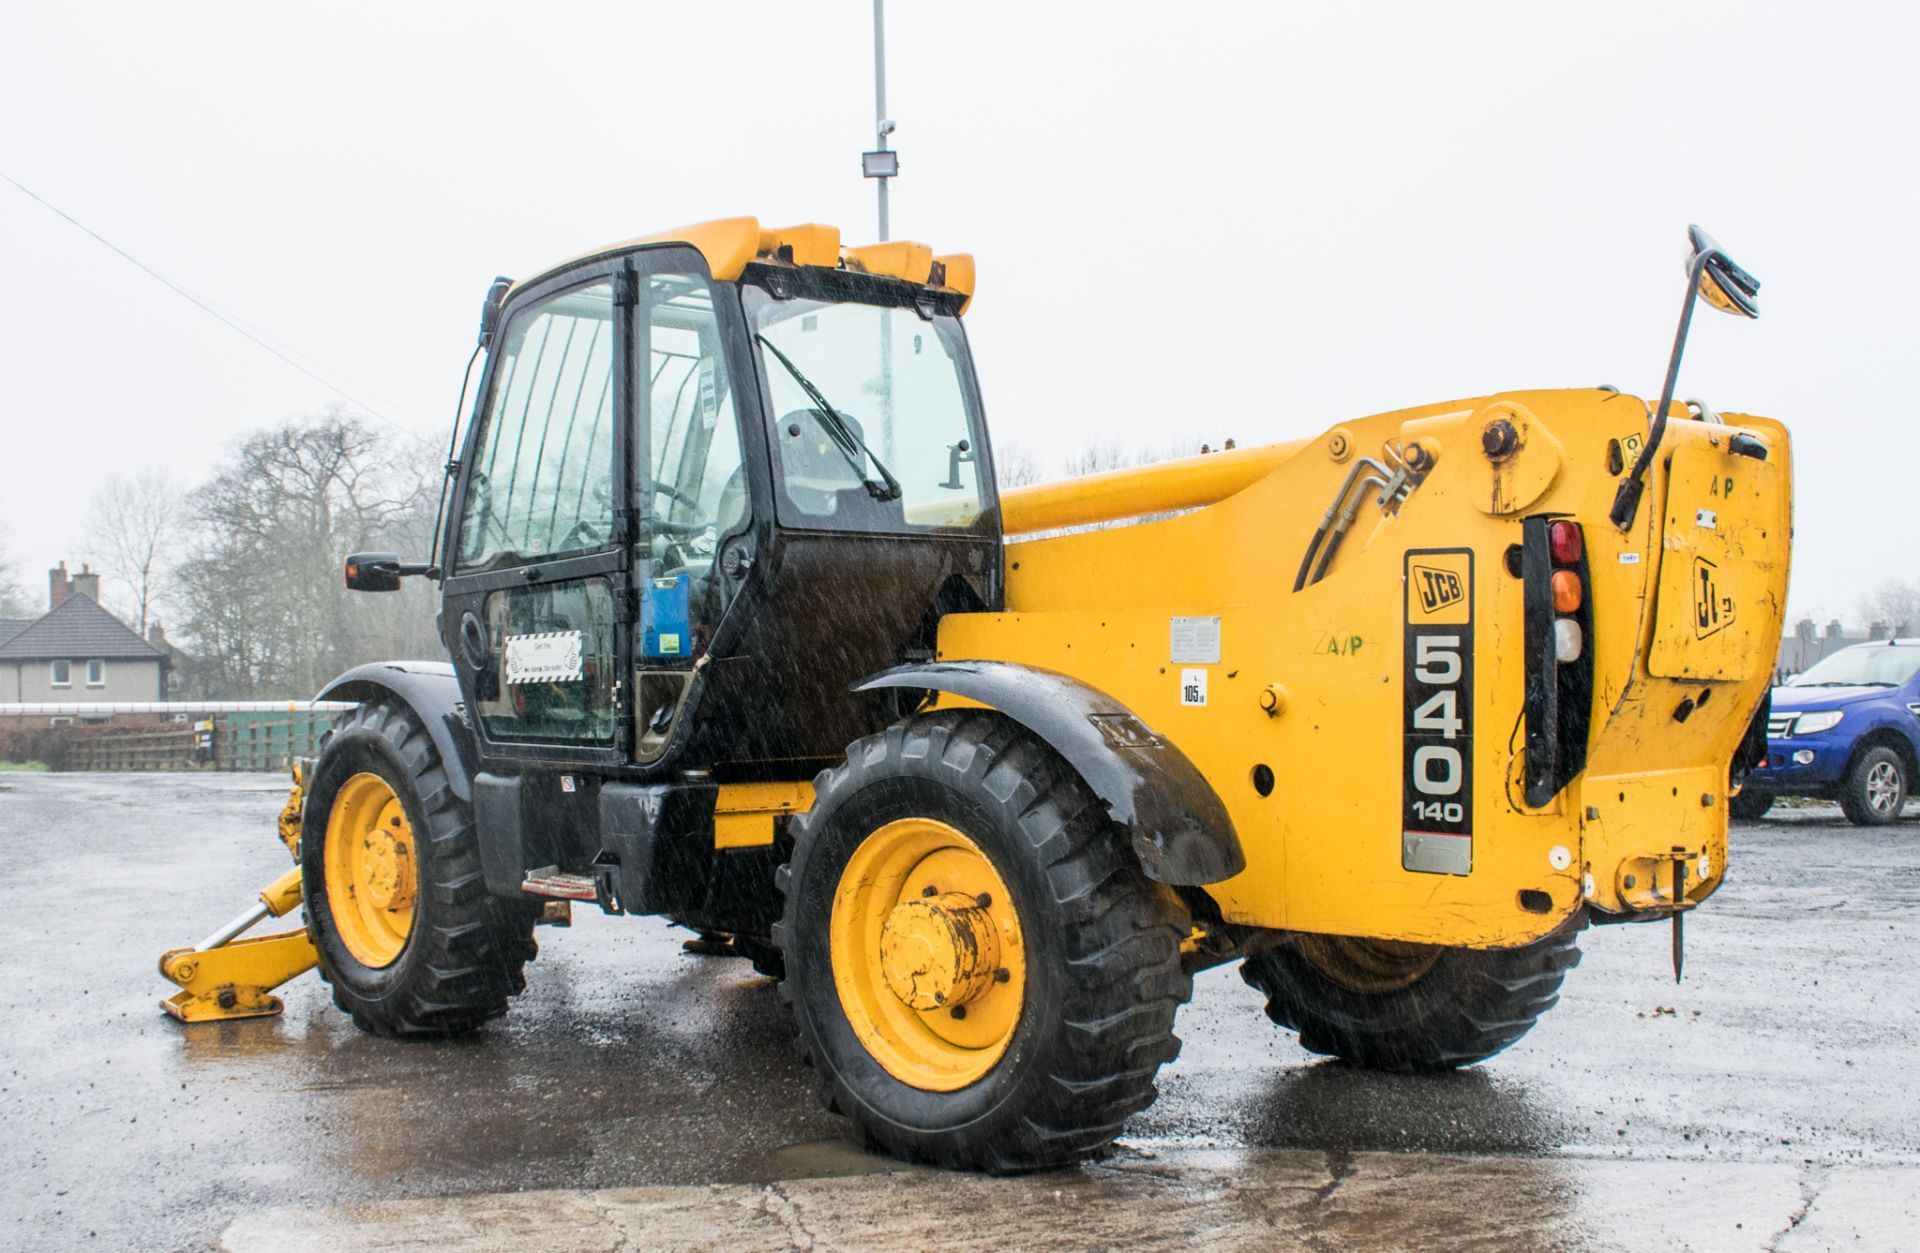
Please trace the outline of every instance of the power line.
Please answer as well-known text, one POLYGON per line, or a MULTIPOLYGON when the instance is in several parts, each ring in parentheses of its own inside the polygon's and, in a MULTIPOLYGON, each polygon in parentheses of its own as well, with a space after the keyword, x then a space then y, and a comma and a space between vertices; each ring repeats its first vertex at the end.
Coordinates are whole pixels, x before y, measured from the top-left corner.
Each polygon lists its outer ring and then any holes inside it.
POLYGON ((368 395, 378 397, 378 393, 303 352, 225 312, 169 278, 32 190, 4 171, 0 171, 0 178, 45 208, 107 248, 201 310, 290 366, 404 434, 415 436, 417 432, 383 412, 359 395, 355 395, 288 354, 297 354, 368 395))

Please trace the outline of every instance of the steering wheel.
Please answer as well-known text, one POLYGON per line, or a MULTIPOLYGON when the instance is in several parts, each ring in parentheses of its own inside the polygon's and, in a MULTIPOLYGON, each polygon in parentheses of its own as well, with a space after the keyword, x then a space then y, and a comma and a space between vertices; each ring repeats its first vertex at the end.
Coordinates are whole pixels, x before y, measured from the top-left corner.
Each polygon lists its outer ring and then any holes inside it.
POLYGON ((697 535, 711 527, 712 523, 697 498, 674 485, 661 480, 655 480, 652 491, 657 496, 664 496, 682 507, 692 516, 683 521, 671 521, 656 514, 652 519, 653 528, 659 534, 670 537, 681 538, 697 535))
MULTIPOLYGON (((671 538, 684 538, 700 534, 712 525, 697 498, 673 485, 657 479, 653 485, 653 495, 664 496, 685 508, 692 516, 684 521, 672 521, 655 514, 650 520, 653 532, 671 538)), ((576 523, 563 542, 564 547, 592 547, 605 542, 606 536, 600 523, 594 520, 582 519, 576 523)), ((596 481, 591 490, 596 505, 610 513, 612 497, 611 483, 596 481)))

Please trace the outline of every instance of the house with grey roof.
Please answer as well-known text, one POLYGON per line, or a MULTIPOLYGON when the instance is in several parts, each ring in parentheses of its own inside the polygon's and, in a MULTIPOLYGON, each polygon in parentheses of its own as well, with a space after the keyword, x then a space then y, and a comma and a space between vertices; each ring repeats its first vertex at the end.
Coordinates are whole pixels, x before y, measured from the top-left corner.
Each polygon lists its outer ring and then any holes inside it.
MULTIPOLYGON (((48 702, 83 705, 166 700, 167 674, 171 659, 156 623, 153 639, 144 638, 98 603, 99 574, 86 567, 70 577, 64 562, 49 572, 49 611, 36 620, 0 620, 0 702, 48 702)), ((103 721, 109 716, 90 717, 82 711, 78 716, 84 721, 103 721)))

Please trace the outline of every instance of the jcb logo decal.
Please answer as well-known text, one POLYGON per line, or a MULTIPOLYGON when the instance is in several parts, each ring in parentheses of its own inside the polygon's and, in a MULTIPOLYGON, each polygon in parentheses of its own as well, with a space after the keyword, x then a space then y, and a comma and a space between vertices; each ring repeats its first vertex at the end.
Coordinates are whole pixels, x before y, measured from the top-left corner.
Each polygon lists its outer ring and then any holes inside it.
POLYGON ((1716 564, 1697 555, 1694 559, 1694 576, 1693 593, 1696 634, 1700 638, 1707 638, 1733 622, 1735 615, 1734 599, 1722 586, 1716 564))
POLYGON ((1466 549, 1453 550, 1413 550, 1408 552, 1404 568, 1405 587, 1405 621, 1431 625, 1453 625, 1470 620, 1473 589, 1471 554, 1466 549))
POLYGON ((1411 572, 1416 603, 1423 612, 1431 614, 1444 607, 1461 601, 1465 595, 1465 584, 1458 572, 1421 565, 1413 565, 1411 572))

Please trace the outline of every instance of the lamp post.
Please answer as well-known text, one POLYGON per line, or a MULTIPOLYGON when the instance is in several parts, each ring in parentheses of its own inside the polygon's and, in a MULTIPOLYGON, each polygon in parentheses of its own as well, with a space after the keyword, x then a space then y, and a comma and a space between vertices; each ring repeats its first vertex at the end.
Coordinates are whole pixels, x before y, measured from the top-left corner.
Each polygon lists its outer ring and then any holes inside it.
POLYGON ((878 240, 883 243, 890 238, 888 195, 888 180, 898 175, 898 154, 888 147, 888 138, 895 129, 895 122, 887 116, 885 100, 884 0, 874 0, 874 40, 877 148, 862 154, 863 176, 877 180, 878 240))

